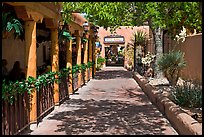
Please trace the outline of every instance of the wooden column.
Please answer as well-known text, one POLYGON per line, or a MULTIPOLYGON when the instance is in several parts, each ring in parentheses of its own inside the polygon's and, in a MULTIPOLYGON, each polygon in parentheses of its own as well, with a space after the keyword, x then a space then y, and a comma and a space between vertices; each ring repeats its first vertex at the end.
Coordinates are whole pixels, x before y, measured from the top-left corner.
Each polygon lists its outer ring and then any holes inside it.
MULTIPOLYGON (((77 64, 80 65, 81 65, 81 53, 82 47, 81 42, 81 38, 79 34, 79 32, 77 29, 75 32, 76 36, 76 40, 77 54, 77 64)), ((81 87, 82 75, 81 73, 78 73, 78 87, 80 88, 81 87)))
MULTIPOLYGON (((89 52, 89 61, 92 62, 93 60, 92 61, 92 56, 93 52, 91 51, 93 51, 92 46, 92 38, 93 37, 89 36, 88 44, 89 52)), ((92 78, 92 70, 94 69, 90 68, 90 78, 92 78)))
MULTIPOLYGON (((87 64, 88 62, 88 41, 84 43, 84 63, 87 64)), ((86 68, 85 75, 85 82, 87 82, 89 77, 88 76, 88 71, 86 68)), ((88 40, 88 32, 85 36, 88 40)))
MULTIPOLYGON (((58 30, 56 29, 51 29, 51 53, 52 53, 51 56, 52 68, 52 72, 60 71, 59 70, 59 52, 58 37, 58 30)), ((54 100, 55 104, 57 104, 58 106, 59 100, 59 84, 55 82, 54 83, 54 100)))
POLYGON ((95 38, 93 41, 93 46, 92 44, 93 50, 93 59, 94 63, 93 70, 93 76, 91 77, 94 77, 96 72, 96 63, 97 61, 96 58, 97 60, 96 56, 96 52, 95 48, 96 50, 95 38))
POLYGON ((66 67, 68 68, 69 66, 71 70, 69 76, 69 81, 68 90, 70 94, 73 94, 73 89, 72 82, 73 84, 72 75, 72 40, 70 40, 68 41, 66 47, 67 45, 67 52, 66 59, 67 57, 67 62, 66 67))
MULTIPOLYGON (((26 47, 25 53, 26 51, 25 57, 26 75, 26 79, 30 76, 36 78, 36 45, 36 22, 34 21, 26 21, 25 24, 25 49, 26 47)), ((30 117, 30 122, 32 122, 36 121, 37 117, 37 94, 35 88, 31 95, 32 98, 30 104, 31 102, 30 117)))

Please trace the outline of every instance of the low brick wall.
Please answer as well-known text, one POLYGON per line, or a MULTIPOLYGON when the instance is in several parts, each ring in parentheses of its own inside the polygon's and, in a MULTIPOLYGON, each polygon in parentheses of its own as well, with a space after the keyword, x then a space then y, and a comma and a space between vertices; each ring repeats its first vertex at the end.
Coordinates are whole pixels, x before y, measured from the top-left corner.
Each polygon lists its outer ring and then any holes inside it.
POLYGON ((183 111, 182 110, 179 106, 174 103, 160 92, 161 91, 157 91, 153 86, 148 83, 148 80, 143 77, 137 73, 133 73, 133 77, 140 86, 144 92, 148 97, 153 104, 160 110, 160 112, 164 114, 178 133, 181 135, 202 135, 202 124, 195 120, 189 115, 183 111))

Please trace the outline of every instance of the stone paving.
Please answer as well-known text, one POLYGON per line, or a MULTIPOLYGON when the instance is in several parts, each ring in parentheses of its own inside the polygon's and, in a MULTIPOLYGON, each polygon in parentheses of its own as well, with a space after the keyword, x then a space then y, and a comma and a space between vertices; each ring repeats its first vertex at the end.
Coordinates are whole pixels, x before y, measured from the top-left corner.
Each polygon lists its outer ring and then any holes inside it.
POLYGON ((136 82, 132 77, 132 72, 126 70, 122 67, 107 67, 97 73, 94 79, 91 79, 86 85, 81 88, 67 100, 54 110, 39 123, 38 127, 26 134, 33 135, 178 135, 169 122, 148 99, 147 97, 136 82))

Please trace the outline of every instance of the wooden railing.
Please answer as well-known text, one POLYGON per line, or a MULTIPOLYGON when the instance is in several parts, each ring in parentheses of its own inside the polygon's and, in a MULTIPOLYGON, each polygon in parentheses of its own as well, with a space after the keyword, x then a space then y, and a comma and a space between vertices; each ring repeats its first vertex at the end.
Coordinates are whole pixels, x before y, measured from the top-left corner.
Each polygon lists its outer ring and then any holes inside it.
POLYGON ((60 104, 65 100, 69 98, 69 93, 68 89, 69 83, 69 76, 68 76, 64 78, 61 78, 61 82, 59 84, 59 100, 60 104))
POLYGON ((23 130, 29 126, 30 113, 29 108, 30 110, 29 98, 30 98, 27 92, 26 92, 21 95, 19 94, 16 95, 16 99, 13 104, 11 104, 6 101, 2 100, 2 135, 15 135, 19 133, 23 130))
POLYGON ((74 73, 72 78, 73 80, 72 84, 73 82, 73 89, 74 91, 78 90, 78 72, 77 72, 75 73, 74 73))
POLYGON ((54 109, 54 89, 53 91, 54 87, 54 83, 48 83, 45 87, 42 83, 40 86, 39 91, 37 91, 37 123, 39 123, 43 117, 47 115, 47 113, 48 113, 54 109))
POLYGON ((85 79, 86 75, 85 77, 85 71, 82 71, 81 74, 82 74, 81 85, 81 86, 85 85, 85 79))
MULTIPOLYGON (((2 100, 2 135, 14 135, 21 134, 21 132, 30 127, 30 100, 33 98, 26 92, 22 93, 24 94, 18 94, 17 92, 15 99, 16 99, 13 104, 11 104, 6 101, 2 100)), ((37 124, 47 115, 53 110, 55 105, 54 100, 54 83, 48 83, 45 85, 40 85, 40 88, 36 91, 37 93, 37 124)), ((60 88, 59 93, 59 98, 60 102, 70 97, 69 96, 68 88, 69 82, 69 78, 67 77, 62 79, 60 84, 59 85, 60 88)), ((78 88, 78 73, 74 73, 76 74, 73 74, 73 86, 75 92, 78 88)), ((85 74, 86 73, 82 72, 82 84, 86 83, 85 82, 85 74)), ((88 75, 89 79, 87 80, 90 80, 90 71, 88 68, 88 75)))

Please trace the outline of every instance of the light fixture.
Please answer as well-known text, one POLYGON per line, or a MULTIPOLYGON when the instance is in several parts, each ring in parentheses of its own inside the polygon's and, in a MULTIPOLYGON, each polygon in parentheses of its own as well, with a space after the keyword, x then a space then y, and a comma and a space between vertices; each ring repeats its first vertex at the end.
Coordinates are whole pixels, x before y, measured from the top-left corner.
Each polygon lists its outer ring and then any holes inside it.
POLYGON ((85 21, 83 25, 84 31, 87 32, 88 32, 89 28, 89 25, 87 21, 85 21))

